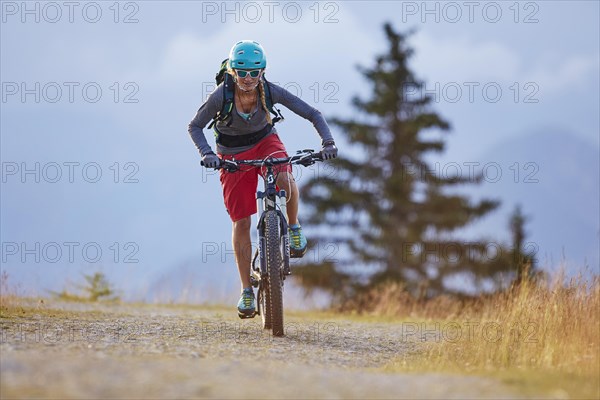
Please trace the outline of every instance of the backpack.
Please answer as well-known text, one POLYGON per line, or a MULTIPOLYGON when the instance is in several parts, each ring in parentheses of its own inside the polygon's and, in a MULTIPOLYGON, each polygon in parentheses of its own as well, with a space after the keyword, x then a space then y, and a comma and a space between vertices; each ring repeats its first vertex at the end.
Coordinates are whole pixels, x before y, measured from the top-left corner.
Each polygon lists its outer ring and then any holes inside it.
MULTIPOLYGON (((208 129, 212 128, 217 121, 224 121, 228 119, 233 109, 234 103, 234 87, 235 83, 233 78, 227 71, 228 58, 222 61, 221 66, 215 77, 216 85, 223 83, 223 105, 220 111, 218 111, 211 122, 208 126, 208 129)), ((274 106, 271 95, 269 85, 263 74, 263 78, 266 83, 263 85, 265 93, 265 100, 267 108, 275 117, 271 119, 274 124, 284 119, 279 109, 274 106)), ((227 126, 231 125, 231 120, 228 121, 227 126)))

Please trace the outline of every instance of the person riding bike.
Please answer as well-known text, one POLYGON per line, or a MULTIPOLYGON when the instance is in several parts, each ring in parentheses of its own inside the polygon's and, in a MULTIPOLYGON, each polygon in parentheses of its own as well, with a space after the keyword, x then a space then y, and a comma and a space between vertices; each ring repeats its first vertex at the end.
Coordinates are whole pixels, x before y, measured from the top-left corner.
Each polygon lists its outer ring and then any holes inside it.
MULTIPOLYGON (((233 77, 233 106, 226 118, 217 118, 223 108, 226 96, 224 83, 219 84, 199 110, 189 125, 188 131, 202 158, 204 166, 208 168, 219 168, 222 159, 246 160, 273 157, 287 157, 287 152, 273 124, 265 93, 269 93, 271 104, 282 104, 296 114, 310 121, 321 138, 323 159, 335 159, 338 151, 327 123, 319 111, 285 89, 264 79, 264 72, 268 62, 263 47, 255 41, 244 40, 236 43, 231 49, 227 63, 227 73, 233 77), (214 116, 217 155, 213 151, 202 130, 214 116)), ((258 183, 259 167, 243 172, 231 173, 221 169, 220 176, 225 206, 232 221, 232 239, 235 258, 241 280, 242 292, 237 308, 240 315, 255 316, 255 299, 250 279, 251 257, 251 216, 257 212, 255 195, 258 183)), ((276 185, 287 192, 287 214, 290 232, 290 253, 292 257, 302 257, 306 251, 307 242, 298 219, 299 192, 292 174, 290 165, 281 165, 274 170, 279 173, 276 185)))

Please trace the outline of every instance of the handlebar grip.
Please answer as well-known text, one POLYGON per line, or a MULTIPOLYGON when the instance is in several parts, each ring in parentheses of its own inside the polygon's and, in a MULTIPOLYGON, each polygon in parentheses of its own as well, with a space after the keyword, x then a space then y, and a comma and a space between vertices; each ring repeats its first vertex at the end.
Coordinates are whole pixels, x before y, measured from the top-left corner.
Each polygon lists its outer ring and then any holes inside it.
MULTIPOLYGON (((214 168, 213 169, 217 170, 222 168, 223 166, 222 160, 220 164, 220 165, 214 168)), ((210 168, 206 166, 203 160, 201 160, 200 165, 203 167, 210 168)))

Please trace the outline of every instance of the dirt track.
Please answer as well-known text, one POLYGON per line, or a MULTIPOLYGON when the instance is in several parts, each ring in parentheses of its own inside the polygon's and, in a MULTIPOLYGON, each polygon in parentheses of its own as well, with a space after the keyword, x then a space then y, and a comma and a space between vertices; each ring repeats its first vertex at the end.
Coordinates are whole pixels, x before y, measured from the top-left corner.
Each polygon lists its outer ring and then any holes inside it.
POLYGON ((154 306, 54 304, 20 316, 0 319, 1 334, 0 395, 4 398, 337 398, 516 398, 515 393, 492 379, 436 374, 400 374, 383 372, 382 367, 400 355, 417 349, 418 343, 403 336, 400 323, 360 322, 335 318, 331 320, 299 314, 286 316, 286 337, 274 338, 260 328, 260 319, 241 321, 230 309, 209 309, 154 306))

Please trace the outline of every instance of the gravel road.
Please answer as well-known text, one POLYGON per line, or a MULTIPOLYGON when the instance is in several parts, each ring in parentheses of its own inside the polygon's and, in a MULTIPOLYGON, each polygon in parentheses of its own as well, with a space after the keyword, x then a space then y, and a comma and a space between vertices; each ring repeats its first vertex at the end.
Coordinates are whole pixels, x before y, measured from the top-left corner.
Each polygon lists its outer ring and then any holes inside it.
POLYGON ((234 310, 214 308, 153 306, 145 305, 96 305, 59 303, 42 305, 38 310, 0 319, 1 337, 0 394, 4 398, 303 398, 518 398, 517 394, 493 379, 441 374, 403 374, 386 372, 381 368, 401 355, 418 350, 419 342, 402 334, 401 323, 365 322, 337 317, 329 320, 316 314, 286 314, 286 337, 276 338, 260 328, 260 319, 239 321, 234 310))

